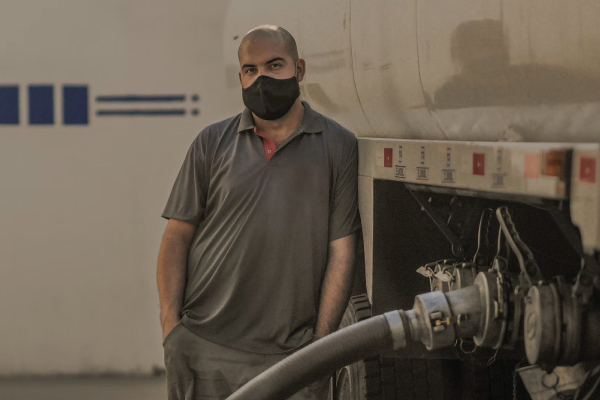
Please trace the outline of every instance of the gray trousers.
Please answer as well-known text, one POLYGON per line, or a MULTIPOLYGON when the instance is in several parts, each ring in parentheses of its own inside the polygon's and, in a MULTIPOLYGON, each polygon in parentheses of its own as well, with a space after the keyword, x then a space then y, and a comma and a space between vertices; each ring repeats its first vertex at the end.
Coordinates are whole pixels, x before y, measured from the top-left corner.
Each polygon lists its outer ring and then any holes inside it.
MULTIPOLYGON (((169 400, 225 399, 246 383, 273 365, 282 360, 290 354, 281 354, 265 355, 245 352, 215 344, 198 336, 179 323, 167 336, 163 343, 169 400)), ((288 399, 290 400, 327 400, 329 392, 329 379, 323 379, 303 389, 288 399)))

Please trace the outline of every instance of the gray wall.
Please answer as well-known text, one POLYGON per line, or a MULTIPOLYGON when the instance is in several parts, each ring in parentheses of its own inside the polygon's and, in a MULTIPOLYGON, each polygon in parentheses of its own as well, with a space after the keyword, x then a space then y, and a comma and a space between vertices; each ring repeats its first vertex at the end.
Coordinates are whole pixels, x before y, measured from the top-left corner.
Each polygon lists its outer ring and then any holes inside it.
POLYGON ((0 125, 0 375, 27 374, 131 372, 144 373, 163 364, 155 273, 160 240, 167 222, 159 217, 188 147, 202 127, 231 115, 224 107, 225 76, 222 59, 222 36, 227 0, 178 0, 172 3, 161 0, 7 0, 0 2, 0 85, 17 84, 20 88, 20 125, 0 125), (89 125, 65 126, 62 121, 62 84, 88 85, 89 95, 89 125), (29 126, 28 85, 43 84, 54 85, 54 125, 29 126), (96 96, 119 94, 186 94, 186 102, 174 104, 97 103, 96 96), (186 116, 104 117, 95 115, 99 109, 180 108, 186 109, 186 116), (197 104, 190 99, 194 93, 201 97, 197 104), (195 107, 201 111, 198 117, 190 113, 195 107))

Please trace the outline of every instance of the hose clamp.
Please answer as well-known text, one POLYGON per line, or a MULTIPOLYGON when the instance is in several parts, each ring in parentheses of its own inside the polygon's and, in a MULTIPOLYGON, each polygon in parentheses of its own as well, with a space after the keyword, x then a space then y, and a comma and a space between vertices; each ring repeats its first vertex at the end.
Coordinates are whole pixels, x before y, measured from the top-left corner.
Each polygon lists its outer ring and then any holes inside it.
POLYGON ((403 319, 398 311, 392 311, 384 314, 384 316, 389 326, 392 337, 393 347, 394 350, 398 350, 407 347, 406 334, 406 328, 403 319))

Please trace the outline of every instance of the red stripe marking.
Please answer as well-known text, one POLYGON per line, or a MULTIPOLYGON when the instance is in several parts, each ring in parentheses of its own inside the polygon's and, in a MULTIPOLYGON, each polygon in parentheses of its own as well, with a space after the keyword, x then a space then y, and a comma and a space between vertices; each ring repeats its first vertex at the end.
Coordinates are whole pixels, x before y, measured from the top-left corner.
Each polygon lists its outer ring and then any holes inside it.
POLYGON ((524 174, 526 179, 535 179, 539 177, 539 154, 525 154, 525 169, 524 174))
POLYGON ((596 183, 596 158, 592 157, 580 157, 580 166, 579 177, 581 182, 586 183, 596 183))
POLYGON ((391 148, 384 148, 384 167, 388 168, 392 168, 393 164, 393 149, 391 148))
POLYGON ((485 153, 473 153, 473 175, 484 176, 485 176, 485 153))

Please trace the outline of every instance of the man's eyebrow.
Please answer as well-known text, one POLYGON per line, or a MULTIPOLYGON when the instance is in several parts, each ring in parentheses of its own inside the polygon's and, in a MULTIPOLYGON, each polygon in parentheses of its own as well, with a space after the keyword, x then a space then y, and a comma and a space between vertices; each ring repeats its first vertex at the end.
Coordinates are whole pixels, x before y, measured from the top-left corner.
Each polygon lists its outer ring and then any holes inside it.
POLYGON ((268 64, 272 63, 276 61, 285 61, 285 59, 281 57, 275 57, 275 58, 266 62, 266 64, 268 64))
MULTIPOLYGON (((284 61, 285 63, 285 59, 281 57, 276 57, 266 62, 265 64, 269 64, 274 62, 277 61, 284 61)), ((242 70, 243 69, 247 67, 256 67, 256 65, 252 64, 245 64, 242 66, 242 70)))

